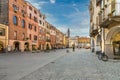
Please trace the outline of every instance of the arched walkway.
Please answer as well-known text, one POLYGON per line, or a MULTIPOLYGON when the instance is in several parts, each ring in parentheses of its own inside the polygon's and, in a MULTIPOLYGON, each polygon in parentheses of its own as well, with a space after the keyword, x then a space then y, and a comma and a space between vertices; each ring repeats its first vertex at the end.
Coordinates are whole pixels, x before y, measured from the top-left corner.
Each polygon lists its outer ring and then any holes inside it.
POLYGON ((120 26, 118 27, 114 27, 110 29, 106 37, 105 43, 108 44, 112 44, 112 39, 116 34, 120 32, 120 26))
POLYGON ((108 33, 105 40, 105 53, 111 56, 115 56, 117 54, 118 56, 118 52, 120 54, 119 50, 120 52, 119 48, 120 50, 120 42, 119 44, 120 40, 120 26, 116 26, 116 27, 111 28, 108 33))

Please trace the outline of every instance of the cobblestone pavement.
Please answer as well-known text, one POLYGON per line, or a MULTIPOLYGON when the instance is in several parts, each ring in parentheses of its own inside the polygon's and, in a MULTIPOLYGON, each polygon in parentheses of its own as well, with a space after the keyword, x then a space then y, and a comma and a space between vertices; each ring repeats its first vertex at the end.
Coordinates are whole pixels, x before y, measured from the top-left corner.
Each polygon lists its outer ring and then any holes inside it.
POLYGON ((25 53, 27 52, 21 53, 10 53, 0 54, 0 80, 18 80, 26 75, 27 75, 45 65, 67 54, 64 53, 66 53, 66 49, 60 49, 58 50, 55 51, 57 52, 53 51, 48 52, 50 53, 46 52, 34 53, 29 52, 25 53))
POLYGON ((19 80, 120 80, 120 61, 118 60, 109 60, 108 62, 104 62, 97 59, 96 55, 90 52, 90 50, 81 49, 74 52, 70 53, 69 53, 66 55, 54 61, 53 61, 50 63, 41 68, 22 78, 19 80))

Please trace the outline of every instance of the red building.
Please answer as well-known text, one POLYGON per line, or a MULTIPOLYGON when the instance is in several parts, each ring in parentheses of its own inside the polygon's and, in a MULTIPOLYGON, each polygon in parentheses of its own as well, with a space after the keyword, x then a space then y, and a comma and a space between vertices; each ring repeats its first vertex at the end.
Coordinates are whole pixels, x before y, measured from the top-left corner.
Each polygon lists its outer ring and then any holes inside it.
POLYGON ((25 4, 24 0, 0 0, 1 8, 0 6, 1 10, 0 8, 1 11, 0 16, 0 23, 3 24, 7 25, 9 28, 9 45, 8 45, 10 48, 10 50, 15 51, 24 51, 25 47, 24 48, 26 41, 26 37, 27 31, 26 33, 27 27, 27 23, 26 25, 27 21, 27 17, 26 10, 27 12, 26 2, 25 4))

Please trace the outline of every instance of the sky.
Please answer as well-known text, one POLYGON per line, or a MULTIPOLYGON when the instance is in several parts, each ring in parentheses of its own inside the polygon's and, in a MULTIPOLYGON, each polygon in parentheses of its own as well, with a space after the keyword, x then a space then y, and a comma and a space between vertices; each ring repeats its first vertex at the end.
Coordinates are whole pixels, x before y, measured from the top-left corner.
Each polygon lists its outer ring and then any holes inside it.
POLYGON ((61 31, 66 34, 69 27, 71 35, 72 36, 87 36, 88 38, 89 34, 89 23, 90 25, 89 18, 89 12, 88 10, 89 0, 26 0, 35 6, 37 8, 44 14, 46 15, 46 20, 51 24, 57 28, 61 31))

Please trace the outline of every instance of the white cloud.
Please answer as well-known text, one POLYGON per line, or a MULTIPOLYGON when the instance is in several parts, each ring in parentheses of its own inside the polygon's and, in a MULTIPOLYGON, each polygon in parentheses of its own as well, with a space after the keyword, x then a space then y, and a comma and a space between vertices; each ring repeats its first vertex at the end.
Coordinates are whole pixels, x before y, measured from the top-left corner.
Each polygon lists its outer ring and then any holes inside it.
POLYGON ((45 1, 34 2, 34 0, 25 0, 31 3, 33 5, 38 9, 41 9, 43 5, 47 4, 49 2, 45 1))
POLYGON ((55 3, 57 1, 55 0, 50 0, 51 3, 55 3))

